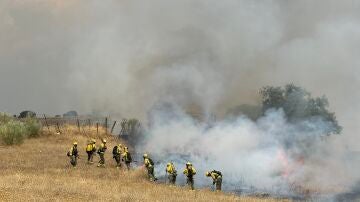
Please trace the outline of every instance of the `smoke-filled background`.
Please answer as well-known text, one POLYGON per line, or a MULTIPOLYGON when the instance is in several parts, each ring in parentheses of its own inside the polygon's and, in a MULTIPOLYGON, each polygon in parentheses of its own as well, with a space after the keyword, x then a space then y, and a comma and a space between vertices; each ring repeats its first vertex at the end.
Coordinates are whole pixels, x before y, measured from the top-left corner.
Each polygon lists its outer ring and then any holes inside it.
MULTIPOLYGON (((360 4, 355 1, 245 1, 228 0, 180 1, 157 0, 151 1, 126 0, 118 1, 84 1, 0 0, 0 110, 11 113, 18 113, 26 108, 40 113, 57 114, 74 108, 82 113, 99 113, 122 117, 137 117, 146 122, 147 112, 160 102, 172 103, 180 109, 178 115, 193 107, 207 114, 215 114, 221 119, 227 110, 241 104, 259 104, 258 89, 265 85, 282 85, 286 83, 294 83, 305 88, 316 96, 324 94, 329 98, 331 110, 335 112, 343 130, 342 135, 332 137, 324 143, 319 140, 315 148, 323 148, 314 152, 313 159, 319 154, 326 166, 317 164, 309 168, 301 168, 307 173, 299 176, 311 176, 311 182, 320 186, 333 182, 344 187, 357 183, 359 163, 346 158, 346 152, 358 150, 360 139, 357 134, 359 127, 360 94, 358 90, 360 74, 360 4), (345 166, 344 161, 352 163, 345 166)), ((196 124, 185 114, 175 121, 163 125, 161 120, 150 130, 151 138, 161 145, 160 150, 154 149, 155 145, 145 147, 159 153, 170 148, 165 146, 168 142, 168 134, 188 146, 179 148, 215 158, 209 166, 219 167, 230 174, 230 167, 235 179, 243 178, 255 186, 271 186, 278 183, 278 175, 271 173, 281 166, 276 156, 281 156, 281 134, 299 134, 297 126, 287 124, 280 110, 270 112, 256 122, 243 117, 231 122, 221 122, 210 129, 196 124), (196 140, 192 146, 187 143, 196 140), (223 154, 227 157, 219 161, 223 154)))

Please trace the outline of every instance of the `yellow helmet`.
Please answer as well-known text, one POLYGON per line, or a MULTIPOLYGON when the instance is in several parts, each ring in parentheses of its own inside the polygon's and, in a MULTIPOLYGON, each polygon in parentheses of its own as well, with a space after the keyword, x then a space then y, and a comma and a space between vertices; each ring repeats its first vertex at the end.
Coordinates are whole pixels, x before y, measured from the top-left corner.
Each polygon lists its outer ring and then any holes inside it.
POLYGON ((78 144, 75 140, 75 142, 73 142, 73 145, 77 145, 78 144))
POLYGON ((187 161, 186 166, 192 166, 192 163, 188 162, 187 161))
POLYGON ((143 153, 143 158, 147 158, 148 156, 148 154, 146 152, 144 155, 143 153))
POLYGON ((168 164, 167 162, 167 166, 171 166, 171 165, 170 161, 168 164))
POLYGON ((91 142, 96 143, 96 140, 94 139, 91 140, 93 141, 91 142))
POLYGON ((103 139, 102 142, 105 143, 107 142, 106 139, 103 139))
POLYGON ((210 176, 212 174, 210 172, 206 172, 205 175, 206 176, 210 176))
POLYGON ((122 144, 118 144, 118 147, 122 147, 122 144))

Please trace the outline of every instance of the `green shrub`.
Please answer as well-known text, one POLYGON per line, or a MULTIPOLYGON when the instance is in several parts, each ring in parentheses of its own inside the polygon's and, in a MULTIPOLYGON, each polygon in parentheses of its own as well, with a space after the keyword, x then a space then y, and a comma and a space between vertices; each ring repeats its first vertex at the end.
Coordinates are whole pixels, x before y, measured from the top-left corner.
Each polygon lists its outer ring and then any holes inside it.
POLYGON ((41 126, 38 120, 33 118, 27 118, 25 122, 25 126, 27 135, 27 137, 34 138, 32 137, 37 137, 41 134, 40 133, 41 126))
POLYGON ((0 113, 0 125, 3 124, 7 123, 12 120, 13 120, 13 117, 12 117, 5 113, 0 113))
POLYGON ((19 144, 21 144, 23 141, 25 137, 26 132, 26 128, 24 123, 17 121, 12 120, 8 122, 0 125, 0 136, 3 142, 8 145, 19 144))

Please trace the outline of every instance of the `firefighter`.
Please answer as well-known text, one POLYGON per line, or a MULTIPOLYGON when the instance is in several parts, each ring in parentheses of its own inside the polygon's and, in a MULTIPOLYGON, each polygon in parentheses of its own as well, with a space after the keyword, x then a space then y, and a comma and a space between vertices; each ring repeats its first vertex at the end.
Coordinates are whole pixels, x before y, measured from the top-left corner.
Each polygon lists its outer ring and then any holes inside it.
POLYGON ((216 185, 216 189, 217 191, 221 191, 222 181, 222 173, 220 171, 212 170, 214 171, 210 171, 206 172, 205 176, 207 177, 211 177, 213 180, 213 185, 216 185))
POLYGON ((106 140, 104 139, 103 138, 102 143, 99 148, 97 152, 99 154, 100 160, 97 166, 98 167, 105 167, 105 160, 104 156, 107 148, 106 144, 106 140))
POLYGON ((170 163, 167 163, 166 170, 167 175, 168 173, 168 179, 170 184, 175 185, 176 181, 177 173, 176 169, 173 163, 172 162, 168 162, 170 163))
POLYGON ((119 168, 121 167, 121 159, 122 149, 122 145, 120 144, 116 146, 113 149, 113 158, 115 159, 116 163, 116 167, 119 168))
POLYGON ((74 142, 73 145, 68 152, 67 155, 70 159, 70 162, 73 167, 76 168, 77 164, 77 158, 79 157, 77 147, 77 142, 74 142))
POLYGON ((143 156, 144 160, 144 165, 147 170, 149 180, 151 181, 155 181, 157 180, 154 175, 154 163, 152 159, 148 156, 149 155, 145 153, 143 156))
POLYGON ((124 161, 128 171, 129 169, 130 171, 130 165, 132 161, 132 158, 130 153, 128 149, 128 147, 124 147, 123 156, 122 160, 124 161))
POLYGON ((186 167, 183 172, 184 174, 187 178, 187 185, 192 189, 190 190, 194 190, 194 175, 196 175, 196 171, 192 164, 189 162, 187 162, 186 165, 186 167))
POLYGON ((88 156, 88 163, 91 164, 93 163, 93 158, 94 154, 96 151, 96 140, 92 139, 93 140, 90 140, 86 147, 86 151, 88 156))

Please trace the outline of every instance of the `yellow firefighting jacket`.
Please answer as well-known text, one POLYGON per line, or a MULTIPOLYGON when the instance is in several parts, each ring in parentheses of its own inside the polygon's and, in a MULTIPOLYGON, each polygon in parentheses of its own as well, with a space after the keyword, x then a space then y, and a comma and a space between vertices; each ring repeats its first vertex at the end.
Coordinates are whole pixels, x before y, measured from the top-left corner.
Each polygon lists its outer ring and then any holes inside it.
POLYGON ((196 169, 195 168, 191 166, 192 167, 189 167, 185 168, 183 172, 186 176, 190 178, 194 176, 196 173, 196 169))
POLYGON ((131 162, 131 158, 129 158, 130 156, 130 154, 126 149, 123 154, 121 155, 123 155, 123 159, 126 163, 130 163, 131 162))
POLYGON ((223 177, 217 173, 213 172, 210 173, 210 174, 212 178, 214 181, 220 177, 223 177))
POLYGON ((93 151, 93 146, 94 144, 93 143, 89 143, 86 147, 86 151, 89 152, 93 151))
POLYGON ((121 155, 123 151, 122 147, 119 147, 118 145, 116 153, 120 155, 121 155))
POLYGON ((73 146, 73 147, 70 148, 69 153, 68 151, 69 156, 76 156, 77 157, 78 156, 78 152, 77 148, 73 146))
POLYGON ((150 161, 149 158, 144 158, 144 163, 145 167, 147 167, 148 168, 153 166, 150 161))
POLYGON ((175 167, 172 162, 171 164, 170 162, 170 165, 167 165, 166 170, 167 173, 172 174, 176 174, 177 172, 175 167))
POLYGON ((98 151, 98 153, 105 153, 105 152, 107 148, 105 144, 103 143, 102 143, 99 148, 98 151))

